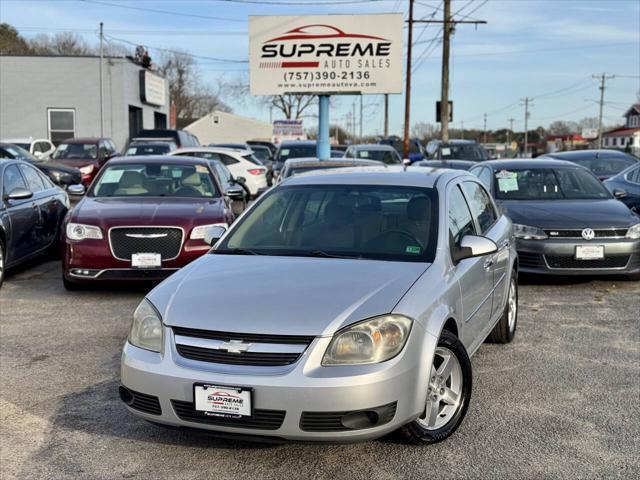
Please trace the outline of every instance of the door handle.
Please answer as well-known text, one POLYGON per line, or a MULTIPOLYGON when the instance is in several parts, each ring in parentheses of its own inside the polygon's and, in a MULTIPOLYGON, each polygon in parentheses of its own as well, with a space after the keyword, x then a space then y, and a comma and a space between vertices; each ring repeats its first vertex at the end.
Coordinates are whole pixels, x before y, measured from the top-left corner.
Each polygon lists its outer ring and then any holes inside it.
POLYGON ((506 239, 501 243, 501 247, 504 248, 508 248, 510 245, 510 241, 507 239, 506 239))
POLYGON ((486 259, 484 262, 484 266, 485 270, 490 270, 493 265, 494 262, 493 259, 486 259))

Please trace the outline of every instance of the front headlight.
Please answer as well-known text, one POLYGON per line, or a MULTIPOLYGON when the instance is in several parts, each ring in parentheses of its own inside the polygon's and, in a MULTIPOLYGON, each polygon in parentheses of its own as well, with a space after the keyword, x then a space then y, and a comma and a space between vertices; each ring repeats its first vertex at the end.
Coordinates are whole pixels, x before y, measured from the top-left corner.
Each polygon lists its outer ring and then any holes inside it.
POLYGON ((95 167, 95 166, 91 164, 80 168, 79 169, 82 174, 87 175, 91 174, 94 171, 95 167))
POLYGON ((211 224, 194 227, 191 233, 190 238, 192 240, 200 239, 204 239, 207 231, 211 228, 217 226, 221 226, 228 230, 228 223, 214 223, 216 224, 211 224))
POLYGON ((351 325, 336 333, 328 346, 322 361, 323 365, 365 364, 378 363, 391 359, 400 353, 408 338, 412 324, 412 319, 399 315, 385 315, 351 325))
POLYGON ((68 223, 66 227, 66 236, 71 240, 78 241, 86 239, 102 239, 103 235, 101 229, 96 226, 82 224, 76 223, 68 223))
POLYGON ((548 238, 545 232, 541 229, 537 227, 530 226, 518 224, 513 224, 513 231, 516 238, 528 240, 543 240, 548 238))
POLYGON ((629 228, 626 234, 625 238, 630 239, 640 239, 640 223, 638 223, 629 228))
POLYGON ((155 352, 161 352, 162 348, 163 333, 162 322, 160 315, 152 304, 145 298, 136 309, 133 315, 133 320, 128 339, 129 343, 137 347, 155 352))

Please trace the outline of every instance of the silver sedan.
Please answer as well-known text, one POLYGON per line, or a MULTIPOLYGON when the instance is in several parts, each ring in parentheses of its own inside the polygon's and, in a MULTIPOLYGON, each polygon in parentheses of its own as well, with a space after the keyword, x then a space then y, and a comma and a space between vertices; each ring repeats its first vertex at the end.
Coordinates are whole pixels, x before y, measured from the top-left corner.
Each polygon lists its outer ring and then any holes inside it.
POLYGON ((399 429, 411 443, 433 443, 445 439, 458 428, 468 410, 472 389, 471 356, 487 338, 500 344, 513 340, 517 319, 517 261, 510 220, 501 214, 477 178, 463 171, 393 167, 294 177, 264 195, 228 230, 215 226, 206 234, 213 250, 173 275, 150 292, 135 311, 130 334, 123 351, 120 396, 131 412, 155 423, 238 434, 278 437, 291 440, 350 441, 376 438, 399 429))

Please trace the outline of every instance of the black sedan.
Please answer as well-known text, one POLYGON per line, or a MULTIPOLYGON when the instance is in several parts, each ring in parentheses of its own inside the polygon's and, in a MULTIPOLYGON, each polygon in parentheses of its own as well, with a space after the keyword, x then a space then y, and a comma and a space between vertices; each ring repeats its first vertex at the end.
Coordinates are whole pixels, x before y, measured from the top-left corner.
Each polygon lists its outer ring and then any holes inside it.
POLYGON ((49 159, 41 160, 37 159, 26 150, 13 144, 0 143, 0 158, 23 160, 32 164, 44 173, 56 184, 66 189, 68 186, 81 183, 81 174, 80 169, 53 162, 49 159))
POLYGON ((640 218, 614 197, 591 172, 584 168, 569 162, 539 158, 534 160, 502 160, 488 161, 473 167, 470 172, 478 176, 491 192, 500 206, 513 222, 521 272, 564 275, 626 274, 636 276, 640 275, 640 218))
POLYGON ((631 209, 640 215, 640 161, 614 176, 608 179, 603 182, 606 188, 617 198, 624 203, 631 209))
POLYGON ((60 227, 69 207, 69 201, 66 193, 51 182, 49 178, 33 166, 21 160, 0 159, 0 286, 4 278, 5 270, 50 250, 59 250, 60 227))
POLYGON ((579 150, 546 154, 537 158, 550 158, 568 161, 575 163, 587 168, 602 181, 617 174, 630 166, 640 162, 637 158, 623 152, 616 150, 603 150, 579 150))

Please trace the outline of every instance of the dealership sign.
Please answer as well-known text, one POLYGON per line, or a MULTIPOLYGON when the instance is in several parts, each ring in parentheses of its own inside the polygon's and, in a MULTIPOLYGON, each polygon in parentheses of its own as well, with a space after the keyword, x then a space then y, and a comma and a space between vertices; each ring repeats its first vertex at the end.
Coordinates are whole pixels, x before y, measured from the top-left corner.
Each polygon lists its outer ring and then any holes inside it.
POLYGON ((249 20, 249 52, 251 93, 255 95, 272 95, 288 93, 309 93, 318 94, 351 93, 373 94, 386 93, 402 93, 403 22, 401 14, 374 14, 370 15, 269 16, 251 16, 249 20))
POLYGON ((158 106, 164 106, 166 102, 166 82, 164 77, 154 74, 148 70, 145 69, 140 71, 140 96, 142 102, 158 106))

